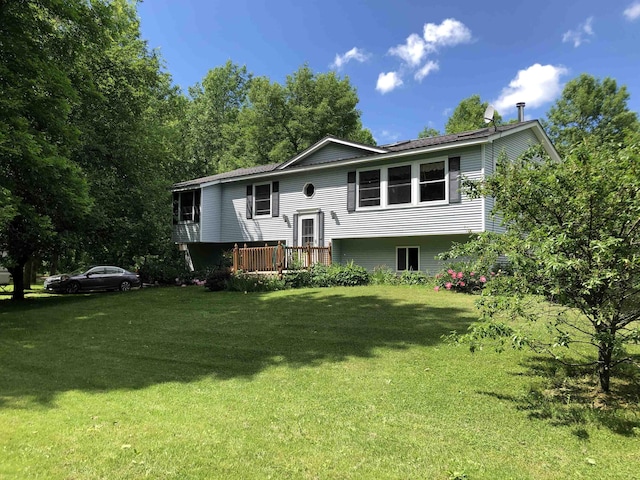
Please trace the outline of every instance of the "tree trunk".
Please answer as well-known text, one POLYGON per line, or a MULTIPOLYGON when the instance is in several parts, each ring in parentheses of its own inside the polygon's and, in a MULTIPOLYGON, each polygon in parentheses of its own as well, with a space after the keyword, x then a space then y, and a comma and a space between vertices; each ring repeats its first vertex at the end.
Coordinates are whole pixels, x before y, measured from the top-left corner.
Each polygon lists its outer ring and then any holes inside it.
POLYGON ((31 288, 31 274, 33 266, 33 258, 30 258, 26 263, 23 269, 23 290, 30 290, 31 288))
POLYGON ((12 300, 17 301, 24 300, 24 268, 26 261, 8 269, 11 274, 13 278, 13 291, 12 300))
POLYGON ((601 341, 599 347, 599 363, 598 368, 600 387, 603 392, 608 393, 610 392, 610 387, 611 363, 613 351, 613 342, 601 341))

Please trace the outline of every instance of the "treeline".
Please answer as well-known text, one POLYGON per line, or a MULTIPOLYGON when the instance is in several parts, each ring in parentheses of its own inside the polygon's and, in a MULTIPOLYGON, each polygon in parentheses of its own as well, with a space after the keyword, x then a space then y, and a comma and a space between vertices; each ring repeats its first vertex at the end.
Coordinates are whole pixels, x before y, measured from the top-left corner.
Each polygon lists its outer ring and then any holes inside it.
POLYGON ((61 271, 92 263, 105 263, 133 267, 136 260, 152 254, 172 258, 177 254, 170 241, 171 217, 170 185, 175 182, 246 166, 284 161, 328 134, 374 145, 372 134, 361 125, 357 93, 348 80, 331 73, 315 74, 306 64, 288 77, 283 85, 253 75, 245 68, 229 62, 210 71, 202 81, 189 89, 188 96, 173 85, 170 75, 164 71, 161 57, 142 39, 135 4, 124 0, 47 0, 31 1, 9 0, 0 3, 0 235, 1 261, 14 276, 14 299, 23 299, 23 288, 33 270, 61 271))

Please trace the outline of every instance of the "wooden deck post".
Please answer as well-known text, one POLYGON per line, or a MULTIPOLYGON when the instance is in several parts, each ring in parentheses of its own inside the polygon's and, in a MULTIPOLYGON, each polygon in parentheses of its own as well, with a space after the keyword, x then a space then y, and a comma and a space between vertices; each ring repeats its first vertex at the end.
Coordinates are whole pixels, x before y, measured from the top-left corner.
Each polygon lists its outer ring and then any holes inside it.
POLYGON ((237 242, 234 246, 233 251, 233 265, 232 270, 234 274, 238 271, 239 261, 239 248, 237 242))
POLYGON ((278 274, 281 278, 282 275, 283 269, 283 247, 280 240, 279 242, 278 240, 276 255, 276 267, 278 274))
POLYGON ((311 266, 311 246, 309 241, 307 244, 307 269, 310 270, 311 266))
POLYGON ((332 265, 332 246, 331 242, 329 242, 328 247, 328 264, 329 266, 332 265))

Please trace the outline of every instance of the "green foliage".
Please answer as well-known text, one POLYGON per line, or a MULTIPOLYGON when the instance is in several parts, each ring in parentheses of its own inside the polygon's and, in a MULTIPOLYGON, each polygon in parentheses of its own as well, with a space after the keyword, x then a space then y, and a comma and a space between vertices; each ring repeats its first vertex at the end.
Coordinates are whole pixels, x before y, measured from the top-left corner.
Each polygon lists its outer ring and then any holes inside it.
POLYGON ((366 269, 351 262, 347 264, 333 264, 329 266, 319 264, 315 264, 308 270, 290 270, 284 276, 284 280, 287 287, 293 288, 316 287, 353 286, 366 285, 370 283, 370 275, 366 269))
POLYGON ((266 77, 256 77, 251 82, 248 94, 248 104, 239 114, 239 136, 237 140, 238 151, 242 151, 248 165, 265 164, 285 161, 329 134, 365 143, 373 143, 373 138, 369 131, 363 129, 360 117, 360 111, 356 109, 358 99, 355 89, 347 78, 341 79, 334 72, 314 74, 306 64, 287 77, 285 84, 273 83, 266 77))
POLYGON ((403 271, 400 275, 398 280, 399 284, 406 285, 428 285, 431 281, 430 277, 423 272, 417 271, 412 271, 403 271))
POLYGON ((399 283, 399 279, 395 271, 389 267, 385 265, 376 266, 371 276, 371 284, 376 285, 396 285, 399 283))
POLYGON ((543 122, 549 136, 558 150, 562 153, 569 153, 571 149, 587 138, 592 137, 592 145, 598 145, 602 143, 610 143, 614 144, 624 142, 628 134, 640 130, 637 113, 629 110, 627 103, 630 96, 625 86, 618 87, 617 83, 614 79, 607 77, 601 80, 584 73, 565 84, 562 95, 550 109, 547 115, 547 120, 543 122))
MULTIPOLYGON (((445 134, 452 134, 484 128, 486 127, 484 120, 484 112, 488 106, 488 102, 482 102, 480 96, 476 94, 469 97, 461 101, 455 109, 445 125, 445 134)), ((494 115, 494 120, 496 124, 502 123, 502 117, 496 112, 494 115)))
POLYGON ((205 287, 210 291, 220 291, 228 289, 229 282, 231 281, 231 271, 226 268, 221 269, 216 269, 209 272, 206 276, 205 287))
MULTIPOLYGON (((555 347, 564 348, 587 342, 597 348, 598 358, 586 361, 598 367, 601 389, 609 392, 609 380, 612 368, 633 360, 625 354, 624 345, 635 340, 633 323, 640 319, 640 183, 640 145, 609 147, 593 139, 576 145, 561 162, 551 159, 539 149, 533 149, 516 161, 499 160, 496 174, 487 180, 477 191, 496 198, 495 210, 501 214, 508 228, 507 234, 499 236, 480 235, 469 248, 487 252, 487 259, 500 252, 506 255, 513 270, 512 276, 490 284, 487 292, 490 296, 482 305, 484 318, 489 321, 498 321, 503 318, 545 319, 551 322, 554 338, 549 342, 536 342, 537 349, 549 351, 556 357, 555 347), (529 298, 531 294, 544 296, 579 313, 577 317, 563 310, 543 312, 533 307, 529 298)), ((512 335, 514 343, 522 342, 522 336, 512 335)))
POLYGON ((248 293, 255 292, 265 292, 276 291, 285 289, 286 285, 285 281, 283 279, 279 279, 276 275, 267 275, 244 272, 237 272, 232 274, 230 279, 227 283, 227 289, 231 291, 248 293))
POLYGON ((431 127, 425 126, 423 130, 418 134, 418 138, 425 138, 436 137, 441 135, 440 131, 431 127))

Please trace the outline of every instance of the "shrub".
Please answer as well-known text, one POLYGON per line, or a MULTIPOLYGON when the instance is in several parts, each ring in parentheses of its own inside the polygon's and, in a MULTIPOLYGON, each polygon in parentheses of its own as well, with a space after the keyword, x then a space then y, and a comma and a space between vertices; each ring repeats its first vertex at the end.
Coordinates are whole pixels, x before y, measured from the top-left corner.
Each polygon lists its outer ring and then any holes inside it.
POLYGON ((264 292, 281 290, 285 289, 285 281, 274 275, 253 274, 242 272, 238 272, 231 275, 226 288, 231 291, 250 292, 264 292))
POLYGON ((352 262, 350 262, 344 265, 340 264, 334 264, 328 267, 327 274, 329 286, 353 286, 366 285, 370 283, 370 274, 365 268, 357 265, 352 262))
POLYGON ((312 285, 312 273, 307 270, 289 270, 284 276, 284 280, 286 288, 301 288, 308 287, 312 285))
POLYGON ((226 269, 217 269, 210 271, 206 277, 204 285, 209 291, 221 291, 226 289, 231 278, 231 274, 230 270, 225 268, 226 269))
POLYGON ((457 263, 449 266, 435 276, 436 283, 435 290, 437 291, 443 288, 449 290, 466 293, 471 293, 480 292, 489 281, 501 272, 496 273, 492 271, 487 273, 483 272, 478 272, 463 263, 457 263))
POLYGON ((148 255, 136 258, 136 263, 135 267, 143 283, 175 284, 184 282, 189 283, 196 278, 204 278, 203 273, 190 272, 187 268, 184 259, 177 255, 175 256, 164 257, 156 255, 148 255))
POLYGON ((399 283, 399 279, 396 273, 389 267, 385 265, 380 266, 376 266, 374 269, 373 274, 371 274, 371 283, 375 285, 395 285, 399 283))
POLYGON ((398 283, 405 285, 424 285, 429 284, 431 280, 429 276, 425 273, 420 271, 404 271, 398 279, 398 283))

